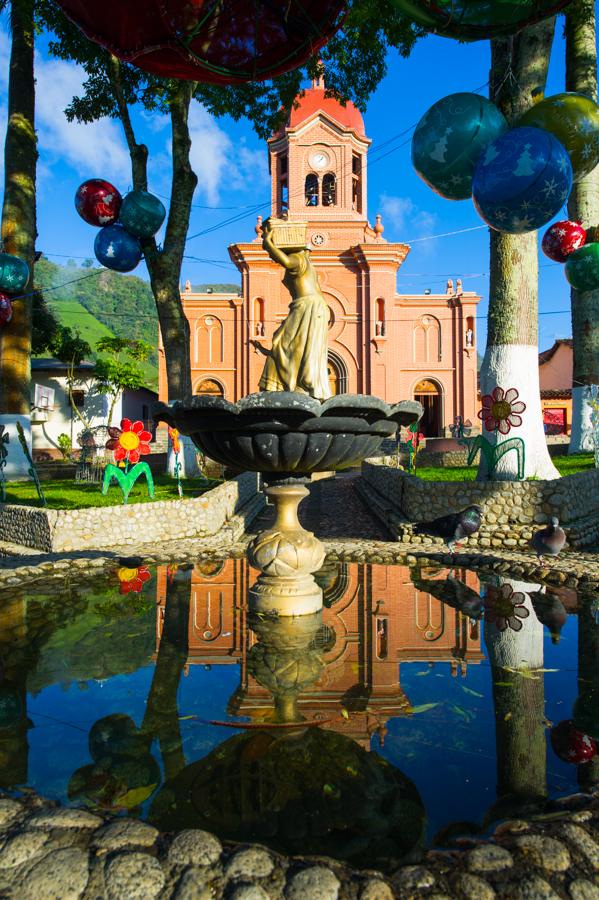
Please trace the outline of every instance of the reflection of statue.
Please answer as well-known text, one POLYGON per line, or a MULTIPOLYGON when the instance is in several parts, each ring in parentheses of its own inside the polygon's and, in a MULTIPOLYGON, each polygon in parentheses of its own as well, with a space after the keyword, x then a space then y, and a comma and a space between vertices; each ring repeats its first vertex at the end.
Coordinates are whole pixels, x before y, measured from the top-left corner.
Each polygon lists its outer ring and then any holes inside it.
POLYGON ((287 317, 274 333, 270 351, 259 347, 268 356, 260 382, 260 389, 270 391, 298 391, 306 393, 319 400, 324 400, 331 396, 327 370, 327 344, 329 311, 319 286, 317 273, 311 263, 308 249, 304 247, 286 248, 287 253, 274 244, 272 223, 267 219, 263 224, 263 246, 271 258, 286 268, 283 282, 291 294, 292 300, 287 317))

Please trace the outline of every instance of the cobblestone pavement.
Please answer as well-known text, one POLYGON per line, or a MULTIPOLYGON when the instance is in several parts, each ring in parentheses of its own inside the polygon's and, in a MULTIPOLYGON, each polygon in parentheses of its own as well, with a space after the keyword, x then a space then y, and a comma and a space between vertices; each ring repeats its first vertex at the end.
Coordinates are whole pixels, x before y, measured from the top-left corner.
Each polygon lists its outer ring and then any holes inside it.
POLYGON ((193 829, 165 835, 147 823, 120 817, 114 818, 81 809, 62 808, 33 794, 19 799, 0 793, 0 897, 18 900, 205 900, 370 900, 494 900, 597 900, 599 893, 599 795, 575 795, 556 804, 555 811, 530 821, 512 820, 502 823, 488 841, 467 841, 460 850, 424 853, 421 859, 390 873, 357 871, 325 857, 286 857, 259 845, 223 843, 209 832, 193 829))

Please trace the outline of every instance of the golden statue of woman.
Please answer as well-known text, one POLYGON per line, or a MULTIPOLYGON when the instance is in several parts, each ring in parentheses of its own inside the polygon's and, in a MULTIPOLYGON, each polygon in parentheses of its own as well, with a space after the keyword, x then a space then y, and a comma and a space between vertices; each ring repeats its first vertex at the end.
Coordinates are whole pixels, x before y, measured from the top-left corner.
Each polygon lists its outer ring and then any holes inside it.
POLYGON ((259 383, 260 389, 266 391, 296 391, 303 392, 319 400, 324 400, 331 396, 327 367, 327 349, 329 310, 320 289, 317 274, 311 262, 309 249, 304 246, 285 248, 285 252, 273 242, 273 224, 268 218, 263 224, 263 247, 274 261, 282 265, 286 271, 283 280, 292 297, 288 315, 274 333, 270 351, 255 342, 256 346, 268 357, 259 383))

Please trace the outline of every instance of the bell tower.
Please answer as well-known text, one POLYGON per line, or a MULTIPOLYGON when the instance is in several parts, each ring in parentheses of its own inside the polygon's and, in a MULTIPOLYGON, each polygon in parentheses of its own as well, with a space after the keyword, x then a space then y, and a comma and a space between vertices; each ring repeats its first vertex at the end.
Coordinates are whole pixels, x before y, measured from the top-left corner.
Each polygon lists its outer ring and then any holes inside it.
MULTIPOLYGON (((312 81, 312 86, 298 97, 285 126, 269 139, 269 159, 271 176, 272 208, 274 215, 297 221, 308 221, 310 225, 344 223, 346 227, 354 222, 360 232, 353 236, 354 242, 362 242, 367 221, 367 154, 371 141, 366 136, 361 112, 350 102, 343 106, 336 98, 326 96, 324 81, 321 77, 312 81)), ((352 244, 352 239, 346 231, 344 238, 352 244)))

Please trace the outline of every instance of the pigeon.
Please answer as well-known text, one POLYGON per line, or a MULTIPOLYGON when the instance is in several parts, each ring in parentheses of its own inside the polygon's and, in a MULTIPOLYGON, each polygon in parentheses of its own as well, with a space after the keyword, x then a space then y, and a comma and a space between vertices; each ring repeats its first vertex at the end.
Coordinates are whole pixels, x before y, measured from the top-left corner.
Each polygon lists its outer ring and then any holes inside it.
POLYGON ((559 525, 559 519, 553 515, 550 520, 550 524, 536 532, 532 537, 531 544, 542 563, 544 555, 554 556, 558 556, 563 548, 566 541, 566 536, 564 531, 559 525))
POLYGON ((567 612, 563 604, 558 596, 548 589, 546 593, 539 591, 529 592, 530 597, 537 619, 549 629, 553 645, 559 643, 561 631, 567 619, 567 612))
POLYGON ((414 534, 425 534, 443 538, 451 553, 455 552, 455 547, 458 541, 475 533, 479 530, 482 520, 482 508, 478 505, 472 505, 459 512, 441 517, 428 522, 416 523, 414 527, 414 534))

